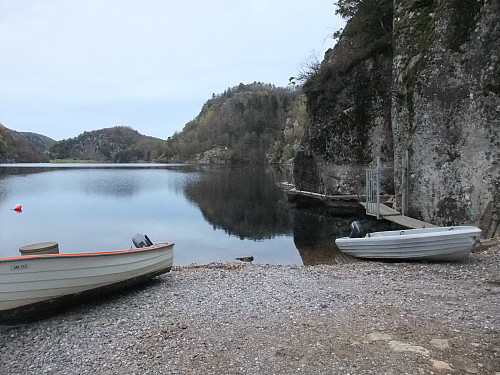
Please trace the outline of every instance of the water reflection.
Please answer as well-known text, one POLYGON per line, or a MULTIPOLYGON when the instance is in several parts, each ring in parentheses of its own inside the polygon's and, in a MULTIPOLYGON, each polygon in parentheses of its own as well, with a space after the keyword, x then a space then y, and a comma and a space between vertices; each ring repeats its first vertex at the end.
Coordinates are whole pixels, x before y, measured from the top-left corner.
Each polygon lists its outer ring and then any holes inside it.
POLYGON ((348 263, 356 260, 355 259, 342 253, 335 244, 335 239, 349 235, 349 227, 351 222, 355 220, 360 220, 367 231, 388 230, 393 229, 391 224, 383 221, 378 221, 371 217, 357 213, 350 213, 343 210, 339 212, 328 208, 324 206, 317 206, 305 208, 293 208, 293 233, 294 243, 298 250, 303 261, 304 265, 335 264, 348 263))
POLYGON ((319 214, 308 210, 295 211, 293 229, 293 235, 294 243, 298 250, 304 264, 305 265, 332 264, 336 263, 336 256, 341 254, 334 244, 331 225, 335 225, 336 221, 323 214, 319 214))
POLYGON ((219 168, 188 166, 74 166, 29 166, 0 168, 0 256, 17 255, 19 247, 38 242, 58 241, 61 252, 70 252, 123 249, 131 246, 131 237, 136 233, 145 233, 154 241, 171 241, 176 243, 175 265, 202 264, 214 262, 234 262, 237 257, 254 256, 254 263, 313 265, 337 263, 343 259, 333 240, 348 233, 350 221, 360 218, 367 229, 380 229, 380 223, 365 217, 348 215, 340 216, 324 207, 304 208, 291 205, 276 184, 286 178, 286 172, 278 169, 248 168, 219 168), (11 210, 17 204, 23 204, 23 212, 17 215, 11 210))
POLYGON ((303 205, 301 201, 294 204, 288 203, 284 193, 276 186, 287 172, 276 169, 248 168, 226 168, 218 169, 208 168, 197 181, 186 184, 185 189, 186 197, 198 206, 204 217, 214 228, 221 229, 230 235, 236 236, 242 239, 263 240, 282 235, 290 235, 304 265, 335 264, 353 261, 352 258, 341 253, 335 244, 334 239, 348 235, 350 223, 355 220, 361 220, 368 231, 393 229, 391 224, 380 221, 365 215, 363 209, 351 210, 329 208, 323 205, 303 205))
POLYGON ((283 194, 277 187, 273 175, 260 168, 226 168, 212 169, 198 180, 187 184, 185 188, 186 197, 198 206, 204 217, 215 228, 224 230, 227 234, 236 236, 242 239, 250 239, 255 240, 270 239, 276 236, 291 233, 291 218, 289 213, 280 202, 284 199, 283 194))
POLYGON ((129 197, 139 192, 140 188, 140 181, 129 176, 123 176, 111 174, 105 174, 99 173, 99 175, 92 174, 86 178, 81 186, 85 194, 90 194, 105 195, 120 197, 129 197))

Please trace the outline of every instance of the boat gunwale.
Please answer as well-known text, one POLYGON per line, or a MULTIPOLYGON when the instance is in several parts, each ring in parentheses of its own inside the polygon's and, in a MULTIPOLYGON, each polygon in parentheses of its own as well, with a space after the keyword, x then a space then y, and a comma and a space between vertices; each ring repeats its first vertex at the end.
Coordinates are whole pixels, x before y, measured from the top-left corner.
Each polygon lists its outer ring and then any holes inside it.
POLYGON ((419 228, 406 229, 387 231, 381 231, 369 233, 364 237, 377 237, 418 236, 435 236, 439 234, 465 233, 479 233, 482 231, 480 229, 474 226, 451 226, 447 227, 441 227, 419 228))
POLYGON ((452 227, 425 228, 411 229, 407 229, 382 232, 376 232, 370 233, 362 237, 353 238, 349 237, 340 237, 334 240, 336 241, 349 241, 353 243, 359 243, 366 242, 369 240, 380 242, 391 240, 397 241, 427 238, 431 241, 436 237, 440 237, 444 236, 448 237, 453 235, 457 236, 460 235, 464 237, 475 237, 481 234, 482 231, 478 228, 473 226, 456 226, 452 227), (418 232, 411 232, 413 231, 420 231, 418 232))
POLYGON ((94 252, 67 253, 55 254, 40 254, 20 255, 4 257, 0 257, 0 264, 3 263, 17 261, 21 260, 24 261, 32 259, 52 259, 75 258, 80 258, 100 256, 107 256, 121 254, 125 255, 157 250, 162 248, 173 247, 174 243, 167 242, 169 243, 158 243, 151 246, 140 248, 135 248, 119 250, 102 251, 94 252))

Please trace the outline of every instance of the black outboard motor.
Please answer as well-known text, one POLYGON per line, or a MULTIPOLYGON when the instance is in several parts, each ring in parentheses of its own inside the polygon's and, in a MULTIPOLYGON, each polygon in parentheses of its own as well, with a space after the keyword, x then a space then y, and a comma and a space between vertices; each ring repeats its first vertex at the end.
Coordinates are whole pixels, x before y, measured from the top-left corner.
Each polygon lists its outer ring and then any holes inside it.
POLYGON ((153 245, 152 241, 149 239, 147 235, 137 234, 132 238, 132 240, 133 244, 137 247, 135 248, 140 248, 144 247, 151 246, 153 245))
POLYGON ((360 222, 358 221, 354 221, 350 223, 351 232, 349 237, 352 238, 360 238, 364 236, 364 231, 362 226, 360 222))

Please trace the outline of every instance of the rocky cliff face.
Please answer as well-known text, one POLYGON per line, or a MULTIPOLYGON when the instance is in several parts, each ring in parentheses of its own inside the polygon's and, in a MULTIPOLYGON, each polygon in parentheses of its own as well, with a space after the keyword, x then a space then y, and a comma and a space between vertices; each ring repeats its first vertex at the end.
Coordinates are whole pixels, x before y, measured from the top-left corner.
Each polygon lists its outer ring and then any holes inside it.
MULTIPOLYGON (((309 124, 294 162, 294 172, 296 185, 299 189, 332 194, 363 194, 364 184, 364 169, 378 156, 382 156, 386 163, 392 164, 393 152, 390 106, 390 98, 392 63, 392 1, 384 0, 379 5, 375 0, 363 3, 358 12, 347 25, 339 41, 333 50, 328 50, 318 72, 304 84, 304 91, 307 97, 307 111, 309 115, 309 124)), ((392 190, 392 177, 384 182, 392 190)))
POLYGON ((499 2, 470 0, 438 2, 427 1, 428 5, 417 8, 413 0, 398 1, 394 14, 394 43, 393 88, 402 95, 393 98, 391 110, 394 141, 396 195, 400 196, 402 185, 399 163, 407 149, 409 158, 409 214, 425 220, 441 224, 466 223, 478 224, 486 211, 499 203, 500 181, 499 167, 500 135, 500 43, 499 2))
MULTIPOLYGON (((364 183, 364 176, 352 172, 357 168, 366 168, 378 156, 382 157, 385 165, 395 167, 386 170, 394 184, 398 207, 402 207, 401 194, 406 190, 408 201, 407 212, 411 216, 438 224, 471 223, 483 225, 484 235, 491 236, 498 232, 499 173, 500 127, 500 7, 498 0, 461 0, 445 1, 423 0, 395 0, 392 7, 380 0, 364 0, 357 14, 350 20, 338 44, 326 56, 319 73, 305 85, 310 121, 295 166, 296 185, 314 191, 330 193, 358 192, 364 183), (360 23, 362 8, 378 6, 386 11, 383 16, 374 12, 369 13, 370 22, 362 20, 363 27, 353 31, 353 25, 360 23), (390 37, 374 38, 380 31, 373 30, 378 20, 390 37), (408 155, 408 177, 403 184, 403 158, 408 155), (351 51, 363 48, 372 52, 355 57, 351 51), (391 27, 387 27, 386 17, 391 17, 391 27), (382 41, 387 41, 388 47, 380 48, 382 41), (339 75, 345 84, 339 89, 339 75), (309 179, 312 170, 315 178, 309 179)), ((390 192, 392 186, 386 182, 386 191, 390 192)))

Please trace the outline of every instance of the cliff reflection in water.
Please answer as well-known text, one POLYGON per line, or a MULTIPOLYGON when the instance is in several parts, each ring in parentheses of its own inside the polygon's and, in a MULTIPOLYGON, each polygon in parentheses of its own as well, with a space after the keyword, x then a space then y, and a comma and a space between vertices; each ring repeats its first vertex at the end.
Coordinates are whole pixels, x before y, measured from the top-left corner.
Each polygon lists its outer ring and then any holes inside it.
POLYGON ((272 238, 276 236, 290 234, 292 226, 291 219, 283 194, 276 185, 272 174, 261 168, 233 168, 210 169, 210 173, 203 173, 198 180, 189 182, 185 187, 185 194, 188 199, 199 207, 204 218, 215 228, 224 230, 228 234, 244 239, 260 240, 272 238))
POLYGON ((200 178, 190 181, 185 187, 185 196, 200 209, 204 219, 216 229, 222 229, 228 234, 242 239, 263 240, 283 235, 293 236, 293 241, 304 265, 334 264, 348 262, 354 260, 340 252, 334 242, 335 238, 349 235, 349 225, 354 220, 361 220, 366 229, 370 231, 391 229, 390 225, 359 213, 347 213, 342 210, 342 215, 334 210, 325 206, 296 206, 288 202, 284 193, 276 185, 282 176, 280 171, 258 168, 211 168, 200 173, 200 178))
POLYGON ((334 242, 335 234, 339 232, 336 225, 343 225, 338 223, 336 218, 325 216, 324 212, 317 212, 316 208, 315 210, 296 210, 294 216, 293 237, 295 246, 296 246, 305 265, 333 264, 337 263, 337 258, 340 258, 341 254, 334 242))
POLYGON ((293 209, 293 235, 294 243, 299 252, 304 265, 337 264, 346 263, 354 261, 355 259, 342 253, 335 244, 335 239, 341 237, 348 236, 350 231, 350 223, 355 220, 361 220, 363 224, 364 229, 370 232, 384 230, 389 230, 393 228, 390 223, 382 221, 378 221, 374 218, 361 214, 346 214, 345 209, 342 215, 324 206, 318 206, 305 209, 293 209))

